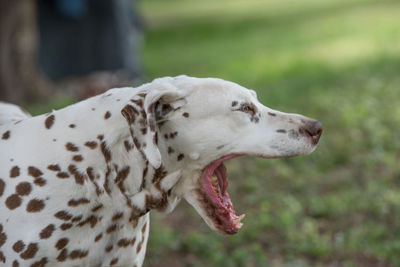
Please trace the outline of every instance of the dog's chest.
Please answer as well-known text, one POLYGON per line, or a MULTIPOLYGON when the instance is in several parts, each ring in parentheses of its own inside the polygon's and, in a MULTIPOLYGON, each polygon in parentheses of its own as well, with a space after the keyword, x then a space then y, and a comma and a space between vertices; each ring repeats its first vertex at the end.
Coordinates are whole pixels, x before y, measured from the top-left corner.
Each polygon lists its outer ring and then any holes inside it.
POLYGON ((5 253, 5 255, 12 256, 5 259, 7 264, 15 261, 25 264, 31 264, 43 261, 52 266, 141 266, 144 259, 148 237, 149 227, 149 215, 147 214, 135 219, 129 218, 129 214, 123 211, 113 212, 104 209, 104 212, 97 211, 95 216, 85 216, 79 220, 68 217, 68 214, 59 214, 59 219, 64 216, 65 222, 60 224, 58 220, 47 220, 46 225, 35 224, 34 229, 16 229, 13 224, 4 224, 3 231, 7 233, 7 239, 2 249, 5 253), (28 232, 39 232, 38 236, 30 236, 28 232))

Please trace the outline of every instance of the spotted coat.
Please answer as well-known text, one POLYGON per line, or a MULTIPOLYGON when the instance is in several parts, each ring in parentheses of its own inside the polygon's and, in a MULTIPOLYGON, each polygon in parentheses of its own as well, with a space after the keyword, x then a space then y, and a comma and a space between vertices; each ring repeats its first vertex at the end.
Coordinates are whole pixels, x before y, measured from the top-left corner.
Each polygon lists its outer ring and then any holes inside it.
POLYGON ((188 200, 214 230, 218 229, 201 209, 200 198, 196 197, 202 170, 211 162, 229 153, 250 153, 271 157, 309 153, 314 147, 306 140, 300 126, 304 117, 284 114, 268 109, 257 102, 254 93, 233 83, 217 79, 202 79, 181 76, 162 78, 136 88, 124 88, 112 89, 103 94, 47 114, 31 117, 15 106, 0 103, 0 265, 9 266, 141 266, 144 259, 149 230, 149 211, 153 209, 167 212, 172 210, 182 197, 188 200), (250 135, 264 130, 256 130, 268 124, 278 125, 268 128, 267 137, 250 135), (247 132, 248 138, 242 138, 242 134, 247 132), (263 140, 263 146, 256 140, 263 140))

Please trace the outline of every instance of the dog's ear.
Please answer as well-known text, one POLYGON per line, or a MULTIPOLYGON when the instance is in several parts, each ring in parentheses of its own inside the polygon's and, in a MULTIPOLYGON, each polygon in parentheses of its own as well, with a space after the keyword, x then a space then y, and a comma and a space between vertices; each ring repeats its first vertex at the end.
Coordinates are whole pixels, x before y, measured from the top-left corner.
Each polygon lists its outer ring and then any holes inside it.
POLYGON ((154 84, 152 83, 147 86, 145 91, 136 95, 130 99, 130 102, 123 108, 121 112, 129 124, 131 136, 132 136, 134 145, 140 152, 147 161, 156 169, 160 167, 162 162, 161 155, 158 146, 156 111, 156 107, 160 106, 169 107, 173 110, 185 104, 184 93, 176 87, 169 83, 160 83, 154 84))

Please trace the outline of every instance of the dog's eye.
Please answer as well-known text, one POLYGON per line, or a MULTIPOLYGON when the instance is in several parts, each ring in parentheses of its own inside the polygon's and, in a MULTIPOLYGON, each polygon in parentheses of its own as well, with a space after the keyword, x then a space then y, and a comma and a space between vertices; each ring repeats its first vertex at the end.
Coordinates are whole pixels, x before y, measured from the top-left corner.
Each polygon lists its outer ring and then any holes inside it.
POLYGON ((247 113, 254 114, 255 112, 254 106, 246 103, 244 104, 242 104, 239 109, 241 111, 247 113))

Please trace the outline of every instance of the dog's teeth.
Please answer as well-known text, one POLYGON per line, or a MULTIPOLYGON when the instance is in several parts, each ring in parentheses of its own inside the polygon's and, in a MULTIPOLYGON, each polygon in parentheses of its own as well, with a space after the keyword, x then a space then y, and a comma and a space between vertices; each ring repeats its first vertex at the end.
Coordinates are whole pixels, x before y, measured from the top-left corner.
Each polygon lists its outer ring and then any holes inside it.
POLYGON ((238 217, 239 218, 233 219, 233 221, 234 225, 238 227, 239 228, 241 228, 243 224, 242 225, 241 221, 245 216, 245 214, 243 214, 238 217))
POLYGON ((212 176, 211 181, 212 184, 215 188, 218 184, 218 181, 216 176, 212 176))

